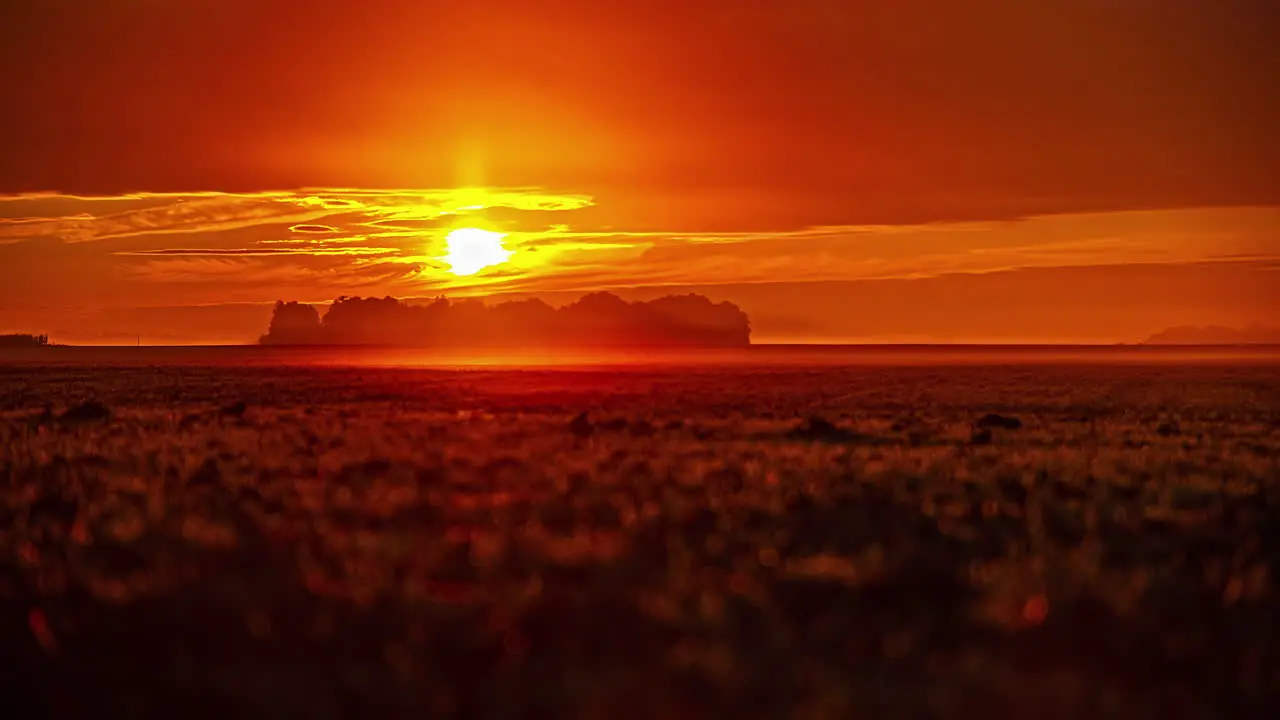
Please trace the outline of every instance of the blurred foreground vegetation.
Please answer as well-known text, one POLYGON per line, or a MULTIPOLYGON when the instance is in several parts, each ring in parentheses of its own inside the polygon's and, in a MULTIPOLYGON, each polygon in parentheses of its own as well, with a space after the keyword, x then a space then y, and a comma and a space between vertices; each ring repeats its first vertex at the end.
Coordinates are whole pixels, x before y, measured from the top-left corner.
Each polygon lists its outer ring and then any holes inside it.
POLYGON ((1275 579, 1280 569, 1280 369, 1270 365, 615 371, 441 371, 267 368, 0 368, 0 634, 6 696, 32 709, 22 717, 751 717, 1125 717, 1176 718, 1263 717, 1276 707, 1280 668, 1275 579))

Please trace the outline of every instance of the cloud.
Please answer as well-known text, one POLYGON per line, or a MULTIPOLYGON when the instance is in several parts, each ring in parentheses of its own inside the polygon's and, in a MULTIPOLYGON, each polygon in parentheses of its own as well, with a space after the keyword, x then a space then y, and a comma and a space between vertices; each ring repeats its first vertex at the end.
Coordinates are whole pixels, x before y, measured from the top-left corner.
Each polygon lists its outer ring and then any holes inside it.
POLYGON ((381 190, 306 188, 298 190, 245 193, 194 192, 190 193, 133 193, 114 196, 83 196, 41 192, 0 196, 0 242, 33 239, 47 239, 78 243, 149 235, 214 233, 253 227, 283 226, 289 233, 341 234, 341 228, 318 221, 348 215, 358 225, 377 229, 379 236, 415 235, 424 231, 420 224, 444 218, 490 211, 551 212, 579 209, 592 204, 590 196, 552 193, 532 188, 488 189, 381 190), (54 203, 85 206, 85 211, 69 215, 40 216, 27 214, 26 208, 54 203), (132 202, 147 201, 143 206, 108 212, 97 211, 94 205, 132 202))
POLYGON ((356 255, 385 255, 399 252, 398 248, 370 247, 309 247, 307 248, 222 248, 160 249, 117 252, 116 255, 133 256, 254 256, 266 257, 286 255, 327 256, 356 255))
POLYGON ((404 295, 435 292, 462 294, 594 290, 602 288, 932 277, 952 273, 988 273, 1009 268, 1195 261, 1220 256, 1280 257, 1280 208, 1254 207, 1028 216, 1012 220, 887 224, 827 225, 780 230, 699 232, 600 227, 578 220, 599 207, 591 196, 532 188, 432 189, 305 188, 254 193, 132 193, 107 198, 48 193, 0 197, 0 245, 8 243, 9 267, 30 267, 36 257, 81 264, 74 282, 114 287, 111 274, 163 283, 166 266, 192 283, 204 277, 210 302, 229 292, 246 299, 273 300, 280 286, 299 288, 311 282, 307 297, 325 297, 348 282, 404 295), (471 277, 454 277, 440 260, 448 229, 471 226, 501 230, 512 255, 508 262, 471 277), (256 261, 251 271, 224 264, 155 264, 181 261, 256 261), (174 234, 192 241, 175 247, 174 234), (105 255, 115 259, 106 267, 97 259, 105 255))
POLYGON ((160 194, 148 196, 136 194, 111 198, 91 198, 42 194, 4 198, 4 204, 22 206, 24 199, 28 202, 53 198, 90 203, 99 200, 149 199, 163 201, 158 204, 111 213, 84 212, 71 216, 40 218, 26 217, 19 224, 0 219, 0 238, 38 239, 43 238, 78 243, 146 235, 212 233, 273 223, 306 221, 324 216, 321 211, 302 209, 283 193, 232 194, 226 193, 193 193, 184 195, 160 194))
POLYGON ((221 302, 256 302, 286 294, 314 301, 324 301, 350 291, 393 286, 400 281, 412 278, 415 268, 411 266, 395 265, 353 266, 345 262, 334 263, 332 258, 315 258, 323 264, 280 263, 261 256, 160 256, 130 267, 125 275, 132 281, 166 285, 208 285, 217 287, 217 296, 221 302))
POLYGON ((298 224, 290 227, 289 231, 296 233, 313 234, 332 234, 342 232, 339 228, 326 225, 312 224, 298 224))
POLYGON ((336 247, 346 245, 363 243, 369 241, 370 237, 363 235, 353 235, 337 237, 330 236, 308 237, 295 237, 279 239, 269 238, 262 239, 257 242, 262 245, 268 245, 292 247, 336 247))
POLYGON ((509 246, 518 251, 509 266, 529 271, 504 277, 494 275, 454 281, 458 289, 491 291, 578 290, 676 284, 716 285, 744 282, 813 281, 930 277, 956 273, 983 273, 1020 268, 1164 262, 1197 262, 1233 249, 1269 256, 1280 253, 1280 211, 1272 207, 1027 217, 1016 221, 892 226, 837 226, 762 233, 590 233, 563 231, 509 235, 509 246), (530 261, 528 249, 545 250, 546 255, 530 261))

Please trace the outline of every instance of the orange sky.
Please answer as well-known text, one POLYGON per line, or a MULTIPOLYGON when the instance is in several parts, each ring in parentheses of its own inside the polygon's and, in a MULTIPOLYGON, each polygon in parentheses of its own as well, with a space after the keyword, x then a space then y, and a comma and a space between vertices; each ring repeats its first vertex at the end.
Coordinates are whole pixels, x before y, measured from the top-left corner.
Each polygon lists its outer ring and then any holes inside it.
POLYGON ((587 290, 612 289, 637 297, 691 289, 738 302, 752 315, 759 340, 1130 341, 1179 324, 1269 325, 1280 296, 1280 54, 1274 44, 1280 12, 1270 0, 1064 0, 701 2, 561 0, 448 2, 225 0, 100 0, 84 4, 7 0, 0 6, 0 64, 6 100, 0 135, 0 330, 47 332, 62 341, 235 342, 257 337, 275 298, 324 301, 339 295, 530 294, 562 300, 587 290), (506 232, 511 262, 459 279, 440 260, 444 231, 469 224, 506 232))

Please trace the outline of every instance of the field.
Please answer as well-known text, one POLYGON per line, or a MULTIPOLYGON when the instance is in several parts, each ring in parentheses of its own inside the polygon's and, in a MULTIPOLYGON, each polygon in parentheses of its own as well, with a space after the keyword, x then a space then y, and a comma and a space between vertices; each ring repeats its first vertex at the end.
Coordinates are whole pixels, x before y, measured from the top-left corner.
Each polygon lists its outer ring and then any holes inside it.
POLYGON ((1280 702, 1280 631, 1276 587, 1280 562, 1280 366, 1269 362, 678 368, 432 370, 361 367, 0 365, 0 659, 6 669, 0 694, 30 709, 14 717, 145 717, 948 718, 1262 718, 1280 702))

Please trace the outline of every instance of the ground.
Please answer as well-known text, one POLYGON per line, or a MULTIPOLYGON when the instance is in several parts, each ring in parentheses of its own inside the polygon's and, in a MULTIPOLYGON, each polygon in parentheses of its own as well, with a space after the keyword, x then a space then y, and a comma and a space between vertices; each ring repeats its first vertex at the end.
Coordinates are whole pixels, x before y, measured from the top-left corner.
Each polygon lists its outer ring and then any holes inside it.
POLYGON ((0 372, 0 658, 7 669, 0 692, 27 717, 422 717, 673 718, 1264 717, 1280 702, 1280 629, 1275 585, 1280 566, 1280 366, 1266 363, 1140 364, 666 368, 447 371, 376 368, 2 366, 0 372))

